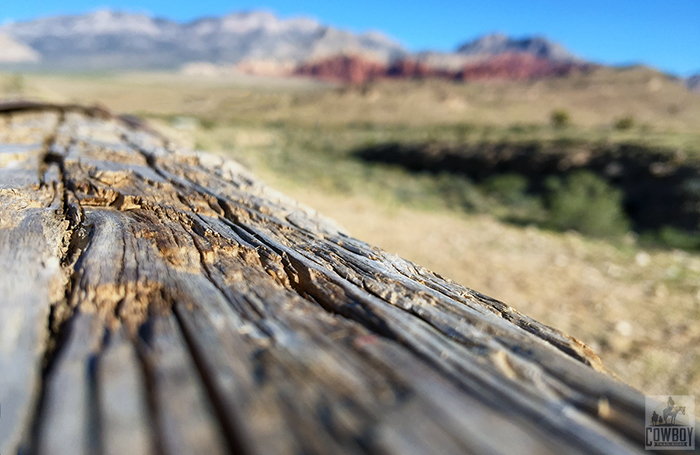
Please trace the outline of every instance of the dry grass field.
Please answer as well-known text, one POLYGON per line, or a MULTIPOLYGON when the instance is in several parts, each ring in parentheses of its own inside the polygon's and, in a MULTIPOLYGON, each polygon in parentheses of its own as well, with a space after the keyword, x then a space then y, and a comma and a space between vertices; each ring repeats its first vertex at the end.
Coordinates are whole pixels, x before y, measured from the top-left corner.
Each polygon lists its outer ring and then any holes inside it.
POLYGON ((311 124, 342 125, 353 123, 417 126, 467 123, 496 126, 547 124, 552 110, 565 109, 571 114, 572 123, 580 127, 591 128, 610 126, 619 118, 633 116, 637 124, 651 131, 698 132, 700 128, 700 95, 689 93, 680 81, 644 67, 634 67, 625 69, 603 68, 565 78, 524 82, 458 83, 441 80, 405 81, 382 81, 355 87, 341 87, 304 79, 260 78, 241 76, 233 78, 205 78, 165 73, 105 75, 69 75, 29 74, 18 84, 11 75, 0 76, 0 90, 10 91, 18 85, 20 94, 59 101, 98 102, 121 112, 142 112, 152 114, 185 114, 225 121, 269 122, 274 121, 311 124))
POLYGON ((524 313, 575 336, 592 346, 623 380, 650 394, 691 394, 700 388, 700 253, 645 247, 632 233, 615 240, 587 238, 575 232, 557 232, 536 227, 506 224, 490 211, 465 212, 454 207, 437 189, 457 181, 357 161, 350 152, 365 144, 401 140, 523 139, 551 140, 563 136, 591 140, 635 141, 692 151, 700 151, 700 95, 689 93, 679 82, 646 68, 600 70, 568 78, 527 83, 456 84, 444 81, 384 81, 357 87, 341 87, 300 79, 195 79, 173 74, 78 75, 0 74, 0 97, 27 98, 59 102, 100 103, 115 111, 142 116, 186 145, 225 154, 240 161, 273 186, 338 221, 356 237, 421 264, 467 286, 504 301, 524 313), (548 126, 554 110, 565 110, 572 124, 563 130, 548 126), (628 116, 634 119, 629 128, 614 128, 615 123, 628 116))

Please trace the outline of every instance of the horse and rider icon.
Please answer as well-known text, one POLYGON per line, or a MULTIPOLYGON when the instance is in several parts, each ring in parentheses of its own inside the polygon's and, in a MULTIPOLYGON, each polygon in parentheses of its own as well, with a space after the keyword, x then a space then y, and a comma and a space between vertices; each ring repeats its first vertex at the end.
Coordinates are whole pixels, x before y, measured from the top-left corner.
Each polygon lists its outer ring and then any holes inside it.
POLYGON ((669 396, 665 407, 659 415, 654 409, 651 416, 651 424, 655 426, 658 425, 676 425, 676 418, 679 412, 683 415, 687 414, 686 413, 686 406, 676 406, 676 404, 672 397, 669 396))
POLYGON ((646 425, 644 431, 644 443, 646 449, 673 450, 694 450, 698 439, 695 430, 695 395, 653 396, 648 395, 645 399, 645 405, 646 425))

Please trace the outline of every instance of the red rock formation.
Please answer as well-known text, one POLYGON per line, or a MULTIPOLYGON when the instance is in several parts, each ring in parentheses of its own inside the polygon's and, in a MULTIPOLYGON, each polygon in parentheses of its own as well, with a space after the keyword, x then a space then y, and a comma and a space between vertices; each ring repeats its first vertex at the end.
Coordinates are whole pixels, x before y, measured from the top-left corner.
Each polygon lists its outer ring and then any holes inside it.
POLYGON ((432 67, 425 63, 410 58, 399 60, 388 66, 382 63, 356 55, 337 55, 301 64, 294 70, 294 74, 313 77, 329 81, 359 84, 372 80, 383 78, 411 78, 430 77, 468 81, 477 80, 522 80, 567 75, 573 72, 582 70, 590 66, 582 64, 556 62, 525 53, 511 53, 484 58, 466 65, 460 71, 454 71, 432 67))
POLYGON ((356 55, 337 55, 314 61, 305 63, 296 68, 295 74, 315 77, 323 80, 345 82, 347 83, 358 84, 384 76, 387 72, 387 66, 381 63, 356 55))
POLYGON ((555 76, 563 76, 582 69, 583 65, 579 65, 571 63, 560 63, 541 58, 525 53, 515 53, 495 56, 473 63, 465 65, 463 69, 456 74, 456 78, 462 80, 513 80, 534 79, 555 76))
POLYGON ((436 71, 432 68, 425 64, 412 59, 402 59, 391 64, 387 71, 386 75, 390 77, 401 78, 412 78, 433 76, 436 75, 436 71))

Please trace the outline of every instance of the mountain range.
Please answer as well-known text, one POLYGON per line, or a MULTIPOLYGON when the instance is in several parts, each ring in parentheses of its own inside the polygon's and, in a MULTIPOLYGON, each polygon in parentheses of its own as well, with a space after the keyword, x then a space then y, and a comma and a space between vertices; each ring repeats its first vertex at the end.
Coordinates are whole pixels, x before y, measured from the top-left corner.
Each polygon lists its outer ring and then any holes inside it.
POLYGON ((218 18, 204 18, 182 24, 141 14, 131 14, 106 10, 83 15, 52 17, 25 22, 10 23, 0 26, 0 32, 33 49, 41 56, 40 66, 49 68, 72 69, 173 69, 194 61, 203 61, 218 64, 236 63, 245 60, 303 61, 313 58, 318 58, 341 51, 365 54, 380 60, 391 60, 405 55, 406 51, 400 44, 377 32, 355 34, 323 25, 314 20, 306 18, 281 19, 266 11, 241 12, 218 18))
MULTIPOLYGON (((204 18, 185 23, 178 23, 141 14, 133 14, 104 10, 84 15, 50 17, 24 22, 11 23, 0 26, 0 33, 13 40, 13 48, 22 48, 25 61, 36 62, 39 58, 41 66, 51 68, 84 69, 173 69, 190 62, 207 62, 217 64, 232 64, 247 60, 301 63, 340 54, 353 54, 381 62, 388 63, 411 55, 401 44, 379 32, 357 34, 327 26, 308 18, 281 19, 267 11, 240 12, 221 17, 204 18)), ((526 53, 559 62, 576 62, 580 61, 562 47, 543 38, 512 39, 496 33, 463 45, 453 53, 422 53, 413 57, 426 63, 452 59, 460 64, 485 56, 513 52, 526 53)), ((20 61, 16 58, 1 61, 20 61)))
MULTIPOLYGON (((83 15, 47 17, 29 21, 6 23, 0 27, 0 67, 12 67, 75 71, 96 70, 175 70, 191 64, 223 67, 235 65, 241 71, 255 73, 308 75, 327 79, 360 82, 374 77, 437 76, 462 79, 505 78, 517 79, 561 75, 590 67, 587 62, 571 53, 562 46, 543 37, 530 37, 514 39, 503 34, 492 34, 458 45, 453 52, 430 51, 411 53, 400 43, 379 32, 370 32, 358 34, 324 25, 313 19, 302 17, 284 19, 266 11, 239 12, 221 17, 207 17, 184 23, 137 14, 103 10, 83 15)), ((686 81, 691 88, 699 86, 697 78, 686 81)))

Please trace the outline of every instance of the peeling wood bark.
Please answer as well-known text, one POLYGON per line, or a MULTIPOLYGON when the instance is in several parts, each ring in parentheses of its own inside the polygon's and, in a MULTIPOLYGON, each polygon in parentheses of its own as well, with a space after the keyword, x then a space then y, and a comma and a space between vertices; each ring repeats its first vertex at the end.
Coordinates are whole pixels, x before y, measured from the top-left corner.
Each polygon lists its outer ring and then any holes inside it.
POLYGON ((512 308, 348 236, 332 222, 265 186, 233 161, 177 149, 136 121, 111 116, 103 109, 21 104, 0 107, 0 405, 0 453, 139 453, 178 454, 213 453, 289 454, 306 453, 635 453, 643 451, 644 397, 611 376, 595 354, 578 340, 520 314, 512 308))

